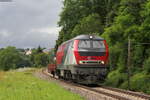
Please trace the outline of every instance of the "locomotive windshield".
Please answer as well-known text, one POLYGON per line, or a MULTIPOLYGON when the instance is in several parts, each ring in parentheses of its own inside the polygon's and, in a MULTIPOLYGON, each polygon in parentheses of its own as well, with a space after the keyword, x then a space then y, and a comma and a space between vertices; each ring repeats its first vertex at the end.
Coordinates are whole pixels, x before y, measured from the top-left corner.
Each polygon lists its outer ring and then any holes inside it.
POLYGON ((88 48, 86 49, 91 48, 105 48, 104 42, 103 41, 95 40, 80 40, 79 43, 78 47, 81 48, 88 48))
POLYGON ((91 46, 91 42, 88 40, 80 40, 79 43, 78 47, 81 48, 90 48, 91 46))

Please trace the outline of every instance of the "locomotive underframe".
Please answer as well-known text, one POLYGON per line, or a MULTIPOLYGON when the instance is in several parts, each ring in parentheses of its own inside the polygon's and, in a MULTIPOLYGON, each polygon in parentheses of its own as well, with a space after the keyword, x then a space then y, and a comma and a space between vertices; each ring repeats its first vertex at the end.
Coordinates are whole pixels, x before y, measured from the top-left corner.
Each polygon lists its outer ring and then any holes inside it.
POLYGON ((57 75, 62 78, 70 80, 71 79, 76 82, 86 84, 95 84, 99 83, 99 82, 104 80, 106 76, 107 72, 107 68, 106 66, 90 65, 69 65, 65 66, 57 67, 57 75))

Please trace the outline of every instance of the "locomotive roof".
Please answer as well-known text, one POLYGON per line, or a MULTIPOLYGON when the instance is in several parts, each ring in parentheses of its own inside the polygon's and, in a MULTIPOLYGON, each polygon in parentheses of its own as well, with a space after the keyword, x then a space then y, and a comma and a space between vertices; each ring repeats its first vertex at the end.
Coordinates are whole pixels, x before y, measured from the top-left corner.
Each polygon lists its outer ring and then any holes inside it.
POLYGON ((73 39, 73 40, 80 39, 90 39, 90 36, 94 37, 91 39, 100 40, 104 40, 104 39, 98 36, 92 35, 80 35, 74 38, 73 39))

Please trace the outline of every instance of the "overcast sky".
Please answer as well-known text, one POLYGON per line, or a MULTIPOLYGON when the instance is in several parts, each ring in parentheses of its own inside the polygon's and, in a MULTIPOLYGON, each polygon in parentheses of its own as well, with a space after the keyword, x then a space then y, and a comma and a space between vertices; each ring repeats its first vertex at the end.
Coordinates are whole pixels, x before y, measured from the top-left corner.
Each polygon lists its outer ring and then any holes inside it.
POLYGON ((48 48, 53 48, 55 44, 55 40, 56 40, 58 36, 58 32, 60 29, 57 24, 57 23, 59 20, 59 15, 62 9, 62 0, 11 0, 14 2, 0 2, 0 48, 8 46, 15 46, 18 48, 30 48, 37 47, 38 45, 42 45, 40 46, 48 48))

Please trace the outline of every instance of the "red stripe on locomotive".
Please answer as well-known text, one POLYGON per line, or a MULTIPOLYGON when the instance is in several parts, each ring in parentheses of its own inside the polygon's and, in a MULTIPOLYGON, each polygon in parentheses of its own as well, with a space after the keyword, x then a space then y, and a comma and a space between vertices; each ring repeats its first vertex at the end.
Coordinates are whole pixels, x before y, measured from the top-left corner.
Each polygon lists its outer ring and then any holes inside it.
POLYGON ((61 64, 62 63, 63 55, 64 57, 64 52, 65 44, 63 45, 61 45, 58 49, 56 56, 56 58, 57 60, 56 59, 57 64, 61 64))

